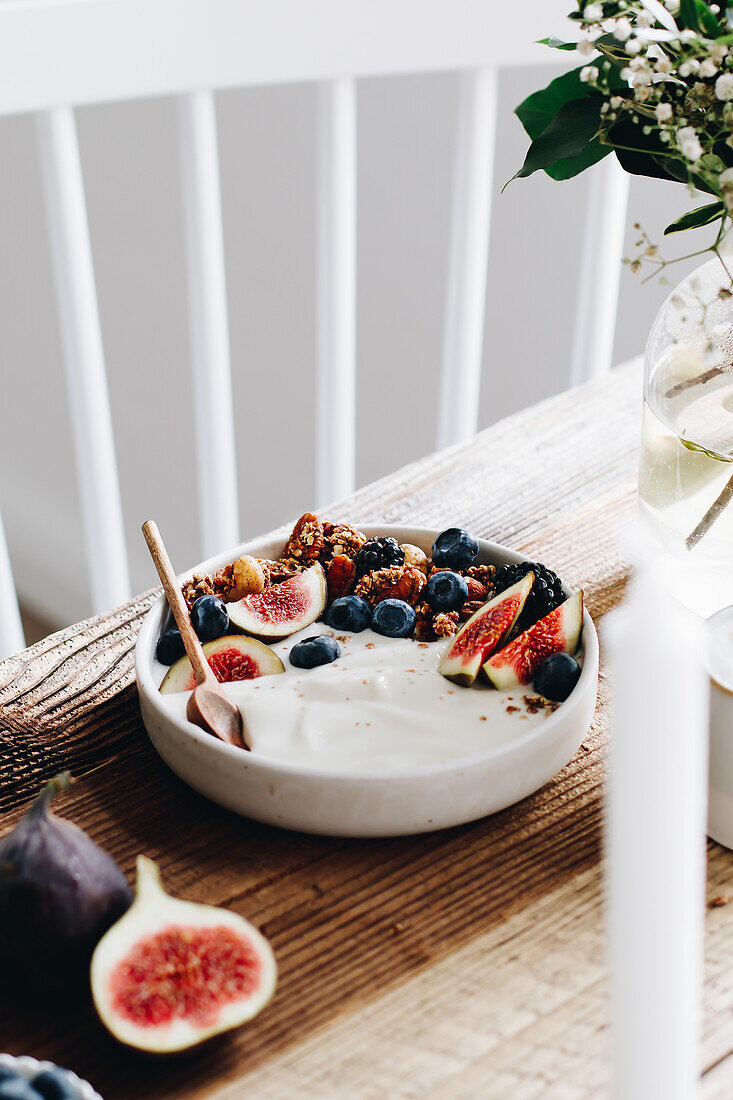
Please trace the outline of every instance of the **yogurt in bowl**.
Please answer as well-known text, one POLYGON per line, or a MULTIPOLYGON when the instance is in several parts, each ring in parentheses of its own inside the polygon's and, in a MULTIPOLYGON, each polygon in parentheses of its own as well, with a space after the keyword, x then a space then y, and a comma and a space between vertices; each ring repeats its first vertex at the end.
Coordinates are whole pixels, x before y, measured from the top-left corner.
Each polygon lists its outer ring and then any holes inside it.
MULTIPOLYGON (((137 644, 136 667, 144 723, 159 754, 182 779, 208 797, 234 811, 271 824, 318 833, 360 836, 401 835, 456 825, 502 809, 536 790, 555 774, 577 750, 589 727, 595 706, 598 663, 597 636, 588 612, 584 612, 581 677, 567 701, 555 707, 534 695, 530 686, 502 692, 486 687, 463 688, 445 679, 436 669, 446 643, 387 638, 369 631, 337 637, 343 653, 335 663, 308 670, 292 668, 286 657, 291 647, 308 635, 334 631, 318 623, 272 646, 284 661, 286 673, 228 685, 225 690, 243 711, 251 753, 219 742, 185 720, 187 694, 161 695, 158 689, 164 670, 155 659, 155 647, 167 610, 162 596, 145 619, 137 644)), ((206 562, 196 570, 210 573, 243 553, 261 557, 278 557, 285 537, 256 540, 206 562)), ((400 543, 412 543, 428 551, 438 531, 382 525, 361 528, 368 535, 391 535, 400 543)), ((507 548, 480 540, 478 561, 500 564, 525 560, 507 548)))

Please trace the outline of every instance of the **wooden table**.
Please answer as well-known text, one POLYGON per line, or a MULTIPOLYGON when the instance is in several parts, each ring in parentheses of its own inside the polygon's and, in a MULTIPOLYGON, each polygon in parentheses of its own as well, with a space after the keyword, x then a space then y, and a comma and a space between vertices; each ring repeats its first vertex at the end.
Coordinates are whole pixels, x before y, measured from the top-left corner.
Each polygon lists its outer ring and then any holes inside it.
MULTIPOLYGON (((574 760, 547 786, 518 806, 477 824, 414 838, 355 842, 293 834, 250 823, 210 804, 177 781, 153 752, 141 723, 134 684, 132 655, 137 629, 155 594, 147 592, 122 609, 63 631, 0 665, 1 829, 11 828, 41 781, 67 766, 80 781, 58 801, 58 811, 86 829, 130 873, 140 851, 159 861, 168 887, 186 898, 229 906, 259 924, 271 939, 281 967, 275 1002, 250 1026, 175 1058, 153 1059, 121 1047, 105 1033, 89 1005, 20 1010, 9 989, 0 1003, 0 1048, 59 1060, 90 1079, 107 1100, 174 1098, 385 1098, 565 1100, 606 1095, 608 1079, 606 981, 599 858, 607 683, 601 670, 599 707, 592 732, 574 760)), ((496 425, 467 445, 424 459, 365 489, 329 513, 358 521, 443 525, 457 523, 534 555, 583 588, 596 621, 620 599, 627 573, 615 536, 633 514, 640 383, 638 362, 594 384, 542 403, 496 425)), ((733 854, 710 845, 704 1097, 733 1096, 733 906, 711 904, 733 893, 733 854)))

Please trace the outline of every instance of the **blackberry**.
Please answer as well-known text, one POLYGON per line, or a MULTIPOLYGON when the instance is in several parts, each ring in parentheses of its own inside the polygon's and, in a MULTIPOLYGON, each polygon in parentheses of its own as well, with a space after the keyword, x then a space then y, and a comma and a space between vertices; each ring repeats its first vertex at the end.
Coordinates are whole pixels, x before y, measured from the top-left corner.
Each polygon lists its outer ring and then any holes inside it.
POLYGON ((367 573, 389 567, 403 565, 406 554, 393 537, 374 537, 366 541, 357 554, 355 560, 357 577, 367 573))
POLYGON ((494 578, 495 594, 502 592, 520 580, 531 570, 536 577, 517 625, 519 629, 523 630, 538 621, 565 601, 562 581, 555 573, 540 563, 523 562, 516 564, 506 564, 497 568, 494 578))

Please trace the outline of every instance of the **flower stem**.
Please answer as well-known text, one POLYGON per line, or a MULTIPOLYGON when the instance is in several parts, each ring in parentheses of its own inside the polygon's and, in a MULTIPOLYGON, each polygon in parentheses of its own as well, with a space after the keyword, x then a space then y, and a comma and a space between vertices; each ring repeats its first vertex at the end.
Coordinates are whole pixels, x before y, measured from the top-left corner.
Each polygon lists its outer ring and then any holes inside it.
POLYGON ((733 498, 733 474, 727 482, 719 495, 704 515, 695 528, 685 540, 685 546, 688 551, 692 550, 711 528, 733 498))

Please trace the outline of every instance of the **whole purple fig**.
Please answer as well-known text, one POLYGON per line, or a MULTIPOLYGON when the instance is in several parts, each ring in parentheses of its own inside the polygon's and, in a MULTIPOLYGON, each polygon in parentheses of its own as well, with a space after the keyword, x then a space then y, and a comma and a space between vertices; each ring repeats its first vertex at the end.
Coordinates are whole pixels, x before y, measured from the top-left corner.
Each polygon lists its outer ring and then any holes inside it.
POLYGON ((90 957, 101 936, 131 906, 132 893, 122 872, 112 858, 78 827, 50 813, 47 805, 55 794, 70 784, 70 776, 66 772, 48 783, 15 829, 0 840, 0 954, 6 967, 49 986, 73 984, 85 978, 90 957))

